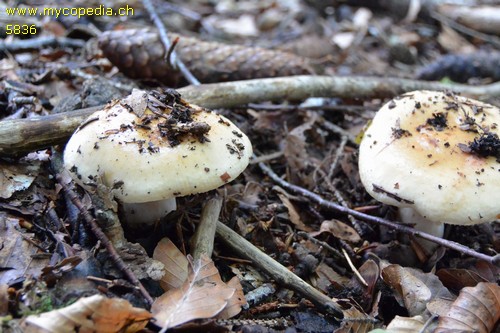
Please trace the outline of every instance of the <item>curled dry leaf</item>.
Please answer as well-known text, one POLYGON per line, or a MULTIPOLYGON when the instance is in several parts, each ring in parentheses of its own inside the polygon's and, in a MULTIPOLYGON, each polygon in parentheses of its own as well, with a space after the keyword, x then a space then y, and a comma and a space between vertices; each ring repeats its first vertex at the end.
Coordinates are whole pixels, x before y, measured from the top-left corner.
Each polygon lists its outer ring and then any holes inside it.
POLYGON ((210 318, 214 317, 224 309, 235 292, 235 288, 229 286, 222 281, 218 271, 212 260, 203 254, 200 259, 194 262, 190 259, 189 272, 188 277, 184 284, 179 288, 170 290, 158 298, 153 304, 151 310, 156 320, 156 324, 163 327, 163 330, 178 326, 195 319, 210 318))
POLYGON ((322 262, 316 267, 315 272, 317 276, 313 281, 313 285, 319 289, 326 293, 332 288, 337 289, 335 290, 340 290, 346 287, 349 281, 349 279, 343 276, 336 272, 329 266, 322 262))
POLYGON ((470 286, 474 286, 481 282, 488 282, 481 276, 477 273, 473 271, 465 269, 449 268, 441 269, 435 273, 443 283, 445 285, 449 288, 453 290, 460 290, 465 287, 470 286))
POLYGON ((311 236, 315 237, 321 233, 326 232, 331 233, 335 237, 339 239, 353 243, 357 243, 361 241, 361 238, 355 229, 340 221, 335 219, 327 220, 323 221, 318 232, 311 233, 311 236))
MULTIPOLYGON (((376 284, 379 278, 380 274, 380 268, 374 260, 368 259, 358 270, 363 279, 366 284, 363 288, 363 293, 362 300, 359 304, 367 311, 372 308, 375 298, 376 284)), ((353 277, 353 282, 358 281, 358 277, 353 277)))
POLYGON ((27 333, 43 333, 47 332, 56 333, 77 332, 81 333, 102 332, 136 332, 144 328, 151 317, 150 313, 143 309, 133 307, 128 301, 116 298, 110 299, 100 295, 94 295, 94 296, 82 298, 76 302, 66 307, 41 314, 28 316, 22 323, 23 330, 27 333))
POLYGON ((70 256, 72 257, 67 257, 63 259, 55 265, 48 265, 42 268, 42 272, 41 277, 46 283, 49 286, 53 285, 62 275, 62 274, 73 270, 76 266, 82 262, 82 258, 78 256, 70 256))
POLYGON ((161 287, 166 291, 180 287, 186 281, 188 274, 188 261, 184 255, 169 238, 163 238, 157 245, 153 254, 153 259, 154 259, 164 264, 165 270, 165 275, 161 278, 160 283, 161 287))
POLYGON ((312 167, 313 169, 317 166, 315 161, 309 156, 307 149, 308 148, 307 137, 308 137, 306 132, 311 130, 315 124, 319 119, 318 113, 307 112, 304 123, 294 128, 287 134, 282 143, 284 156, 289 167, 289 180, 295 182, 300 181, 305 185, 309 185, 313 186, 314 182, 313 178, 304 171, 312 167))
POLYGON ((304 223, 300 217, 300 215, 295 207, 291 201, 285 194, 279 193, 278 192, 278 196, 288 210, 289 216, 290 221, 300 230, 308 232, 312 230, 312 228, 304 223))
POLYGON ((406 268, 399 265, 389 265, 382 269, 382 277, 385 282, 397 291, 396 299, 405 306, 411 316, 421 315, 426 309, 426 305, 432 300, 439 297, 449 299, 453 298, 452 294, 444 287, 439 279, 434 274, 428 273, 424 273, 418 269, 406 268))
POLYGON ((486 283, 482 282, 473 287, 469 287, 463 288, 458 297, 452 305, 445 316, 440 318, 436 333, 467 332, 487 333, 492 332, 495 326, 497 325, 500 318, 500 287, 495 283, 486 283))

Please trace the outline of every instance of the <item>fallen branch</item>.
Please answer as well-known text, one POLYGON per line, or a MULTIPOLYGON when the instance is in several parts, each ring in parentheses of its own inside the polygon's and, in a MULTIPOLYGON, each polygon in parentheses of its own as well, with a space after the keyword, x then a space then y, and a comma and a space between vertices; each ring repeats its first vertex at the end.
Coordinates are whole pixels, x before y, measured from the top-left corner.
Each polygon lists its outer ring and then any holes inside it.
POLYGON ((68 112, 33 118, 25 119, 4 120, 0 122, 0 155, 21 155, 29 152, 46 148, 55 145, 65 143, 81 122, 94 112, 103 107, 99 106, 68 112))
POLYGON ((269 275, 280 284, 284 285, 289 288, 297 292, 321 308, 325 308, 334 315, 343 317, 341 307, 327 296, 307 283, 295 274, 260 250, 234 231, 222 223, 218 221, 216 232, 220 239, 234 251, 243 257, 251 260, 258 267, 269 275))
MULTIPOLYGON (((315 76, 293 76, 287 77, 249 80, 210 84, 203 84, 199 86, 188 86, 178 90, 185 99, 192 103, 211 108, 229 108, 243 105, 252 102, 293 100, 297 101, 312 97, 361 98, 383 98, 392 97, 413 90, 448 90, 481 100, 500 96, 500 82, 492 84, 475 86, 460 84, 452 84, 396 78, 384 78, 359 76, 339 77, 315 76)), ((42 149, 65 141, 82 121, 96 110, 104 106, 85 109, 36 118, 5 121, 0 121, 0 156, 11 155, 21 155, 28 152, 42 149)))
POLYGON ((413 228, 375 216, 368 215, 363 213, 324 199, 320 196, 301 187, 288 183, 273 172, 273 170, 263 163, 258 163, 261 170, 275 182, 285 189, 305 197, 326 209, 333 210, 344 214, 348 214, 366 222, 373 223, 386 226, 399 232, 401 232, 425 239, 450 249, 452 249, 469 256, 483 260, 497 266, 500 266, 500 255, 492 256, 477 252, 472 249, 461 244, 419 231, 413 228))
POLYGON ((200 259, 201 255, 204 254, 210 257, 212 256, 216 227, 222 205, 222 198, 218 196, 210 199, 203 205, 200 221, 190 242, 191 246, 191 254, 195 260, 200 259))

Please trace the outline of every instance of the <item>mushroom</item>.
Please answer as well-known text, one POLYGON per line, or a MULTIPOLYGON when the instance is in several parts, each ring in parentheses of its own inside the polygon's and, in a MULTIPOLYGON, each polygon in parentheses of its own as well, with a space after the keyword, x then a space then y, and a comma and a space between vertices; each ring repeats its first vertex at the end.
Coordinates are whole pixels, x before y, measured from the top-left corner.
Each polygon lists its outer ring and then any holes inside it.
MULTIPOLYGON (((414 91, 395 98, 383 106, 377 113, 365 133, 359 149, 359 171, 361 180, 368 193, 378 201, 398 207, 402 222, 415 224, 416 229, 442 237, 445 223, 460 225, 469 225, 492 221, 499 218, 500 210, 500 109, 494 106, 447 92, 423 91, 414 91)), ((436 247, 429 242, 420 243, 430 252, 436 247)))
POLYGON ((178 93, 172 90, 148 93, 135 89, 129 97, 109 104, 102 110, 96 112, 80 125, 67 144, 64 153, 64 163, 77 183, 88 188, 94 186, 98 180, 111 189, 114 195, 122 204, 126 222, 130 225, 152 224, 172 210, 176 209, 176 197, 205 192, 214 189, 235 179, 246 167, 252 154, 251 143, 246 135, 225 117, 207 109, 185 102, 178 93))

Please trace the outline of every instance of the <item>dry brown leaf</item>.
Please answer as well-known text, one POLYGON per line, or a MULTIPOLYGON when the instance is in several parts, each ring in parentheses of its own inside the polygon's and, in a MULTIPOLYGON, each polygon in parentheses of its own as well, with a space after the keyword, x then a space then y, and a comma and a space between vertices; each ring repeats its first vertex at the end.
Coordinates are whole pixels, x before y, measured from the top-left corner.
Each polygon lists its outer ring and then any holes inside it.
POLYGON ((426 305, 427 310, 433 315, 433 316, 438 317, 446 315, 446 314, 451 307, 452 304, 454 300, 449 300, 441 298, 435 298, 426 305))
MULTIPOLYGON (((372 307, 375 295, 376 284, 379 279, 380 273, 380 269, 377 263, 373 260, 369 259, 363 263, 363 264, 358 270, 360 274, 363 278, 366 283, 366 287, 364 285, 362 299, 359 303, 365 311, 369 311, 372 307)), ((358 281, 357 277, 353 277, 351 281, 358 281)))
POLYGON ((312 178, 307 175, 305 171, 310 167, 316 167, 316 163, 311 158, 307 150, 308 145, 306 141, 307 137, 306 132, 311 130, 316 122, 320 119, 317 113, 307 112, 306 114, 307 118, 304 121, 304 123, 292 129, 287 135, 282 142, 284 156, 288 165, 289 169, 288 171, 289 181, 295 182, 300 180, 304 186, 313 185, 314 182, 312 178))
POLYGON ((334 220, 327 220, 323 221, 320 227, 319 231, 311 233, 311 236, 315 237, 319 234, 323 232, 327 232, 332 234, 336 238, 351 242, 352 243, 357 243, 361 241, 361 238, 355 229, 342 222, 338 220, 332 219, 334 220))
POLYGON ((471 270, 477 273, 482 277, 488 281, 486 282, 496 282, 497 280, 500 275, 500 267, 495 266, 494 263, 489 263, 485 261, 476 261, 473 266, 469 268, 471 270))
POLYGON ((32 183, 35 178, 39 168, 39 163, 35 163, 32 165, 23 165, 19 164, 15 165, 4 164, 0 164, 0 198, 6 199, 12 196, 15 192, 27 189, 32 183))
POLYGON ((500 317, 500 287, 495 283, 486 283, 482 282, 473 287, 467 287, 462 289, 458 297, 452 305, 447 314, 440 318, 436 333, 467 332, 487 333, 492 332, 500 317))
POLYGON ((41 271, 49 262, 49 258, 40 258, 34 261, 32 257, 40 251, 34 244, 25 240, 25 238, 30 239, 34 236, 30 233, 21 233, 18 229, 22 220, 8 215, 2 222, 0 230, 0 267, 4 268, 0 272, 0 283, 10 284, 12 281, 24 276, 30 275, 38 277, 41 271))
POLYGON ((66 307, 41 314, 28 316, 22 323, 22 327, 25 333, 61 333, 74 332, 85 333, 98 332, 102 333, 107 332, 136 332, 144 328, 151 317, 150 313, 143 309, 133 307, 128 301, 116 298, 110 299, 100 295, 94 295, 94 296, 82 298, 73 304, 66 307))
POLYGON ((456 291, 460 290, 465 287, 478 285, 476 283, 483 282, 488 282, 477 273, 473 271, 465 269, 446 268, 438 270, 436 274, 446 287, 456 291))
POLYGON ((309 232, 313 229, 312 228, 304 223, 295 207, 290 200, 285 194, 281 193, 277 193, 278 196, 285 206, 287 208, 290 220, 298 229, 304 231, 309 232))
POLYGON ((46 267, 42 268, 42 272, 41 277, 46 283, 49 287, 54 285, 57 280, 62 276, 62 274, 70 271, 74 269, 78 265, 82 262, 82 258, 79 256, 70 256, 72 257, 67 257, 63 259, 55 265, 47 265, 46 267))
POLYGON ((375 319, 363 312, 358 309, 353 305, 347 309, 342 311, 344 316, 340 328, 334 331, 334 333, 349 333, 353 332, 360 333, 366 333, 372 330, 374 326, 375 319))
POLYGON ((263 193, 264 189, 263 190, 263 185, 257 182, 253 181, 248 181, 245 185, 243 192, 242 191, 241 201, 249 205, 257 205, 260 200, 260 195, 263 193))
POLYGON ((229 287, 222 281, 218 271, 212 260, 203 254, 200 259, 194 262, 190 258, 189 272, 188 277, 184 284, 179 288, 170 290, 158 298, 153 304, 151 310, 156 320, 156 324, 163 327, 163 331, 190 321, 196 319, 207 318, 211 318, 217 315, 224 309, 235 292, 235 288, 229 287))
POLYGON ((125 98, 123 99, 123 103, 129 106, 131 110, 135 113, 137 117, 142 117, 144 114, 147 108, 148 100, 147 94, 142 90, 134 88, 131 94, 125 98))
POLYGON ((227 285, 235 289, 233 296, 229 299, 227 304, 225 308, 217 316, 218 319, 228 319, 233 317, 237 315, 241 310, 243 305, 247 304, 243 290, 242 286, 238 277, 234 276, 231 280, 227 282, 227 285))
POLYGON ((434 274, 428 273, 424 273, 418 269, 406 268, 399 265, 389 265, 382 269, 382 277, 385 282, 397 291, 396 299, 405 306, 411 317, 421 315, 426 309, 426 304, 435 298, 440 297, 449 299, 453 298, 452 294, 444 287, 439 279, 434 274))
POLYGON ((169 238, 163 238, 157 245, 153 254, 153 259, 154 259, 164 264, 165 270, 165 274, 160 281, 161 287, 166 291, 180 287, 186 280, 188 275, 188 261, 184 255, 169 238))
POLYGON ((420 332, 426 322, 422 316, 406 317, 396 316, 387 327, 385 331, 387 333, 416 333, 420 332))
POLYGON ((464 54, 473 52, 477 49, 465 38, 460 34, 451 28, 446 25, 441 25, 441 31, 437 38, 438 43, 446 50, 451 53, 460 53, 464 54))
POLYGON ((334 288, 339 290, 345 287, 348 283, 349 279, 341 275, 336 272, 329 266, 324 263, 320 263, 315 270, 317 277, 314 282, 314 286, 326 293, 328 292, 330 288, 334 288))

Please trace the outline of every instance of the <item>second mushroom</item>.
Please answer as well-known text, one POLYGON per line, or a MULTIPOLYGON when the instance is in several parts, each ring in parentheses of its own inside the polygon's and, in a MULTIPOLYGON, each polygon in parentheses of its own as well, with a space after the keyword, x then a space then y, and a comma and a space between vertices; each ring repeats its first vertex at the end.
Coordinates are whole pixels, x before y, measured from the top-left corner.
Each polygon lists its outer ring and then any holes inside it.
MULTIPOLYGON (((463 225, 468 225, 494 221, 500 215, 500 111, 497 107, 447 92, 423 91, 415 91, 393 99, 379 110, 365 134, 360 146, 359 157, 359 171, 362 182, 369 194, 377 200, 398 207, 402 222, 415 224, 417 229, 439 236, 443 235, 444 223, 463 225)), ((427 243, 426 248, 431 251, 434 247, 427 243)))

